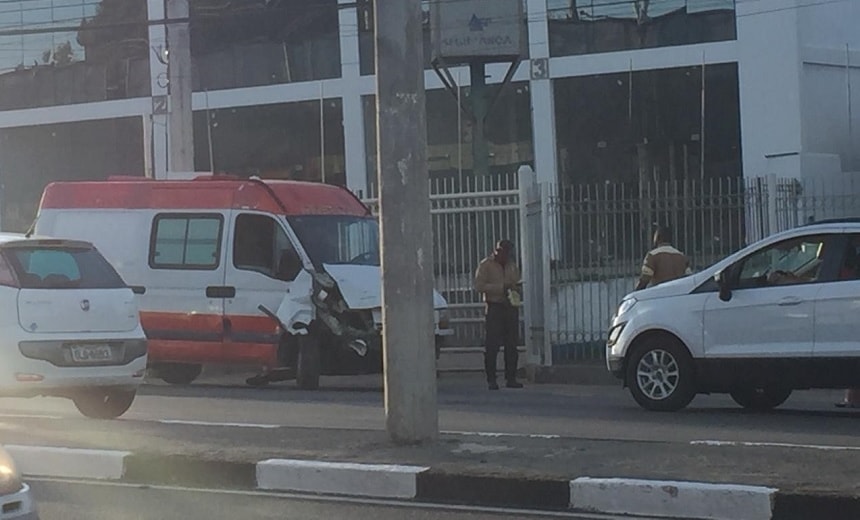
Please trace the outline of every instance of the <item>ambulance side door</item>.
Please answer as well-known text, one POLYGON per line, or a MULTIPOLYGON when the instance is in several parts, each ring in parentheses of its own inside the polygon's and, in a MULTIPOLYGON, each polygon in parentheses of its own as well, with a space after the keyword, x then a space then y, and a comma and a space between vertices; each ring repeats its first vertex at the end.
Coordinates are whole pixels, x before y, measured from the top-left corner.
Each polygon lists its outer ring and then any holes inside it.
POLYGON ((226 347, 231 357, 238 359, 247 356, 249 361, 263 361, 267 366, 275 362, 278 328, 277 323, 258 308, 262 305, 272 312, 276 312, 302 268, 301 260, 280 222, 272 214, 243 210, 234 210, 231 214, 231 230, 229 242, 230 256, 224 285, 235 289, 235 294, 225 300, 225 322, 229 324, 226 347))
POLYGON ((157 361, 202 363, 223 361, 223 318, 225 297, 229 294, 224 285, 225 264, 226 220, 224 213, 201 211, 161 211, 155 213, 152 219, 148 256, 148 276, 140 281, 141 321, 150 342, 150 360, 157 361))

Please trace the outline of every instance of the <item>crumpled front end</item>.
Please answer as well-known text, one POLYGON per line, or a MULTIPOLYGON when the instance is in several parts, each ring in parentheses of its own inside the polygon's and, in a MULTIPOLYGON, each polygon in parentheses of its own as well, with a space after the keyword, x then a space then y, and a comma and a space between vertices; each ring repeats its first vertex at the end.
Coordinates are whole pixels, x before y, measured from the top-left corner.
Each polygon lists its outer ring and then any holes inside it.
POLYGON ((329 355, 334 357, 333 367, 340 367, 339 372, 356 373, 377 372, 381 370, 382 350, 381 332, 382 328, 381 312, 380 308, 360 309, 350 308, 337 282, 326 272, 314 272, 313 277, 313 286, 311 299, 319 325, 318 332, 325 336, 323 343, 331 347, 329 355))

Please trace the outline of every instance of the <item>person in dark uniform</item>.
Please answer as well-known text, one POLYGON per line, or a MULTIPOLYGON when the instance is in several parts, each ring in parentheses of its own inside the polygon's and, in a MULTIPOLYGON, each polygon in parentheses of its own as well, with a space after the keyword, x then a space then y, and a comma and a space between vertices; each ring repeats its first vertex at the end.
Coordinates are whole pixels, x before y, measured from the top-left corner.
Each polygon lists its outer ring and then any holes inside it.
POLYGON ((499 386, 496 380, 496 367, 499 349, 503 346, 504 351, 506 386, 510 388, 522 388, 522 384, 517 381, 519 321, 519 288, 521 284, 520 271, 515 261, 514 246, 510 240, 501 240, 496 245, 494 252, 480 263, 475 274, 475 289, 482 294, 486 305, 485 370, 489 390, 498 390, 499 386))

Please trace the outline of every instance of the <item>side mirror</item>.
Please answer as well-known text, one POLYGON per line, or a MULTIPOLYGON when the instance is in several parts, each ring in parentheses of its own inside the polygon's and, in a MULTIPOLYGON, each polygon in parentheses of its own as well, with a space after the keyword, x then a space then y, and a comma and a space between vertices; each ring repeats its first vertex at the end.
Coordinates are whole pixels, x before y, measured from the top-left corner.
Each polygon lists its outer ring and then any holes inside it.
POLYGON ((728 278, 728 277, 724 271, 721 271, 716 274, 714 278, 719 288, 719 297, 721 301, 727 302, 732 299, 732 293, 728 278))

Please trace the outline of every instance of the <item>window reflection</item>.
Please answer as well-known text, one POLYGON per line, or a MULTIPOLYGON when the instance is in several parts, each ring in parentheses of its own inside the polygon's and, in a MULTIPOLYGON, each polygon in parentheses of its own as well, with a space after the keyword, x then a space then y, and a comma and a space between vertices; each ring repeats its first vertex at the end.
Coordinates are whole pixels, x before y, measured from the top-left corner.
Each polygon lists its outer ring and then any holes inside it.
POLYGON ((197 111, 194 115, 195 167, 197 171, 214 171, 247 176, 254 175, 267 178, 279 178, 310 181, 324 181, 330 184, 345 185, 344 144, 342 122, 342 101, 338 98, 323 100, 325 147, 320 146, 320 101, 314 101, 197 111), (323 152, 326 157, 323 169, 321 159, 323 152))
MULTIPOLYGON (((566 183, 619 182, 639 182, 640 176, 657 181, 702 177, 701 143, 702 125, 702 67, 678 68, 558 79, 554 82, 560 178, 566 183)), ((704 178, 735 177, 741 174, 739 101, 736 63, 705 66, 705 136, 704 178)))
POLYGON ((191 0, 191 39, 194 73, 193 84, 196 91, 255 86, 335 78, 341 75, 338 12, 337 0, 195 0, 191 0))
POLYGON ((0 36, 0 110, 68 104, 146 96, 150 95, 149 51, 146 0, 15 0, 0 2, 0 30, 20 33, 0 36))
POLYGON ((656 2, 649 0, 548 0, 548 10, 551 56, 573 55, 731 40, 736 38, 735 11, 735 0, 661 0, 656 2))
MULTIPOLYGON (((375 53, 373 0, 357 0, 358 10, 359 43, 360 61, 361 75, 375 75, 375 53)), ((432 52, 430 18, 430 0, 422 0, 423 20, 423 33, 424 69, 431 69, 432 52)), ((528 37, 528 29, 527 18, 522 21, 526 27, 526 42, 528 37)), ((528 57, 528 47, 526 44, 525 49, 526 57, 528 57)))
MULTIPOLYGON (((444 179, 457 183, 472 176, 472 124, 468 115, 459 111, 456 97, 445 89, 427 90, 426 94, 428 146, 427 156, 431 179, 444 179)), ((533 162, 533 149, 529 86, 527 82, 514 82, 505 89, 494 110, 488 117, 485 131, 489 146, 491 175, 510 174, 523 164, 533 162)), ((376 101, 374 96, 365 96, 363 99, 368 182, 373 187, 377 181, 376 101)), ((462 88, 461 93, 462 102, 469 107, 469 88, 462 88)), ((490 97, 501 85, 489 85, 490 97)))
POLYGON ((135 117, 0 129, 0 184, 2 191, 0 202, 2 209, 2 230, 7 231, 25 232, 33 222, 42 192, 49 182, 65 180, 99 180, 111 175, 127 174, 134 175, 144 171, 143 132, 142 117, 135 117))

